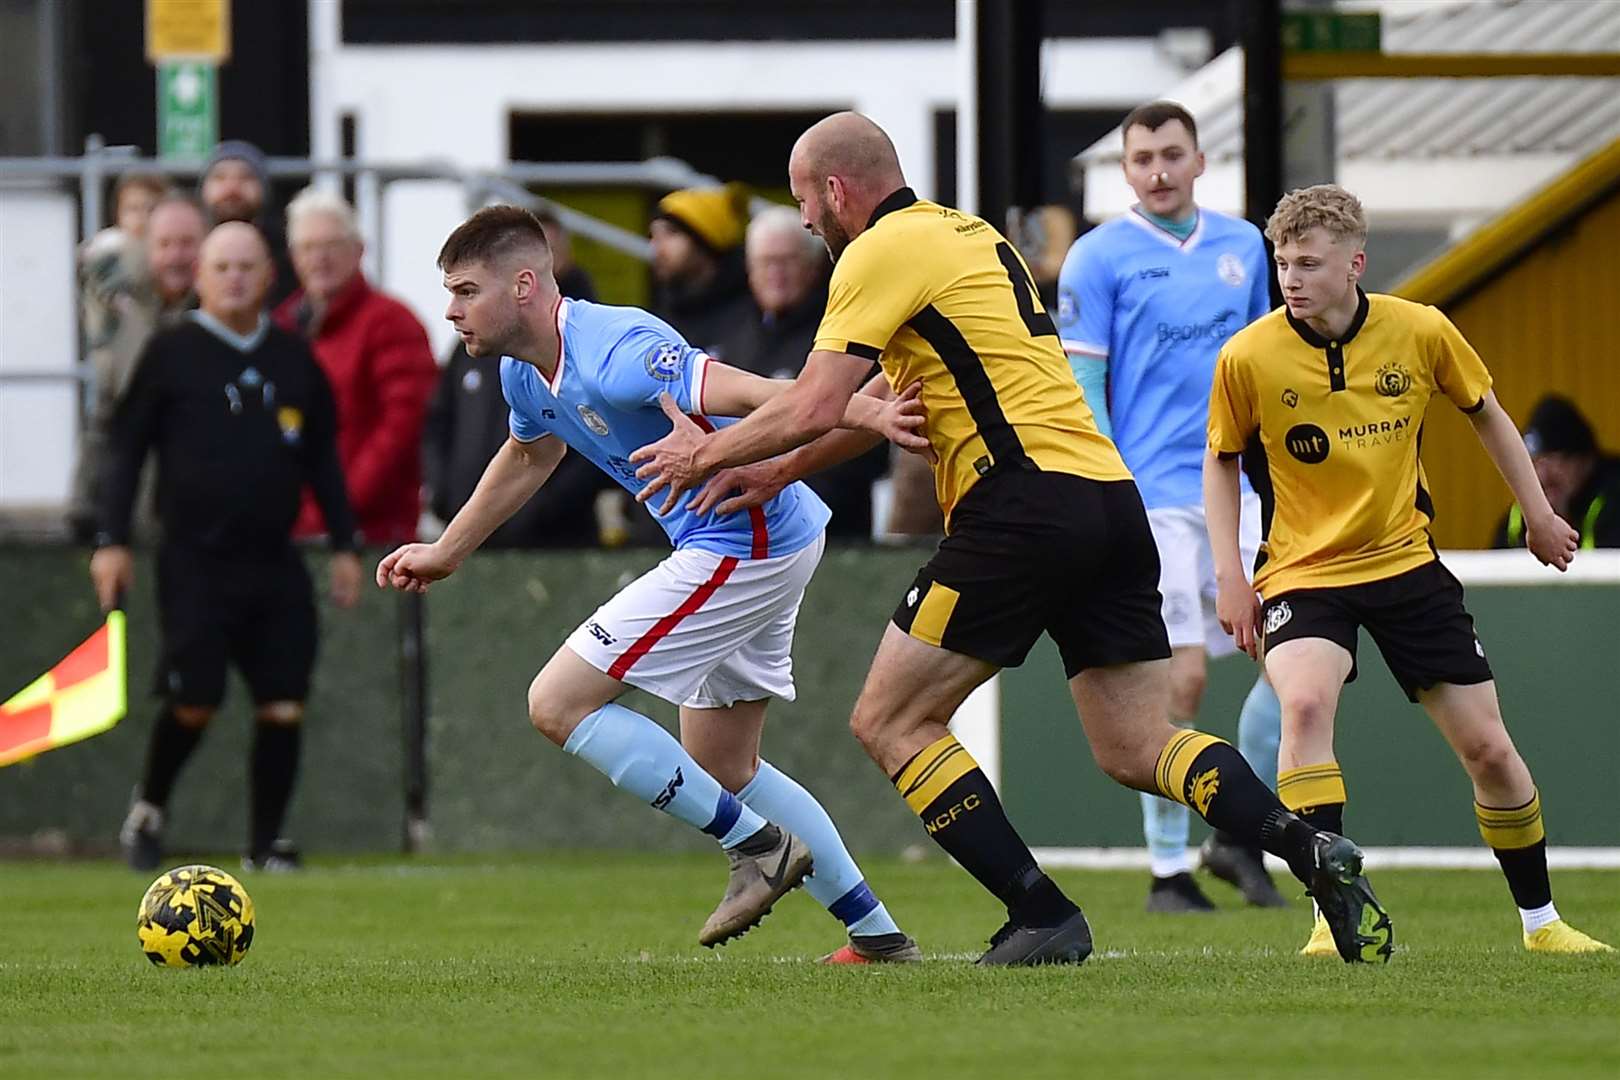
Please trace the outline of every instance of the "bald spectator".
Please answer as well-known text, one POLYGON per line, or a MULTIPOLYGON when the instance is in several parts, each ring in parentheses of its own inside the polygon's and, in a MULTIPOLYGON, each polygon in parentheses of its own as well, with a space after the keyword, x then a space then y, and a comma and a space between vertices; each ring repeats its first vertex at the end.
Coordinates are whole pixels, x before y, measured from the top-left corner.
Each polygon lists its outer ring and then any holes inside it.
POLYGON ((272 186, 267 156, 255 144, 242 140, 227 140, 218 144, 210 156, 199 179, 198 193, 208 215, 210 226, 225 222, 246 222, 258 228, 265 237, 273 262, 274 273, 267 302, 272 306, 279 303, 295 289, 296 281, 284 237, 278 227, 271 204, 272 186))
MULTIPOLYGON (((421 441, 424 418, 438 372, 424 328, 404 304, 371 287, 360 267, 364 248, 351 208, 340 196, 312 187, 300 192, 287 207, 287 233, 300 288, 274 310, 276 324, 307 339, 332 388, 336 404, 338 448, 352 508, 366 544, 391 545, 415 539, 422 479, 421 441)), ((302 538, 329 532, 313 497, 307 492, 295 532, 302 538)))
POLYGON ((692 345, 720 357, 723 339, 749 318, 751 305, 741 252, 748 215, 748 192, 740 183, 721 187, 673 191, 661 200, 649 229, 652 253, 652 272, 657 286, 652 311, 670 324, 692 345))
MULTIPOLYGON (((140 224, 146 240, 141 244, 119 227, 120 259, 139 259, 139 269, 101 278, 97 298, 98 317, 93 321, 86 311, 87 351, 90 379, 86 420, 82 431, 69 511, 71 529, 80 540, 88 540, 94 532, 96 480, 102 470, 112 419, 127 390, 142 349, 157 330, 175 325, 196 303, 193 291, 197 257, 205 232, 203 211, 191 198, 170 191, 145 211, 140 224)), ((145 483, 136 502, 136 533, 149 536, 152 527, 151 484, 145 483)))
POLYGON ((309 574, 290 537, 304 485, 312 486, 332 527, 331 597, 345 608, 357 600, 361 572, 334 439, 334 413, 329 386, 304 341, 271 325, 263 306, 273 270, 262 234, 247 224, 232 221, 214 228, 202 246, 196 282, 201 308, 147 342, 129 392, 118 410, 100 493, 100 533, 89 571, 102 608, 115 607, 134 580, 129 521, 139 472, 149 451, 158 457, 158 506, 163 539, 156 562, 162 644, 155 691, 161 702, 150 737, 146 766, 119 838, 132 867, 149 872, 161 862, 169 792, 224 698, 227 666, 236 666, 252 693, 255 722, 250 771, 250 826, 243 864, 248 869, 296 869, 300 855, 280 833, 294 785, 304 711, 316 649, 316 616, 309 574))

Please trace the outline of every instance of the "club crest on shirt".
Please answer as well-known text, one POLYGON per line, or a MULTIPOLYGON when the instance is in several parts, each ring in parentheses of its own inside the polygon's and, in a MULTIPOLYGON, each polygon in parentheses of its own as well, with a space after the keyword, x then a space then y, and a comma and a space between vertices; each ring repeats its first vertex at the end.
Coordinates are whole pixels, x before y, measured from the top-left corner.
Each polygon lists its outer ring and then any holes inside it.
POLYGON ((276 413, 277 421, 282 433, 283 440, 290 444, 295 444, 300 440, 303 418, 301 410, 293 406, 281 406, 276 413))
POLYGON ((1217 258, 1216 271, 1220 279, 1227 284, 1235 287, 1243 285, 1247 279, 1247 275, 1241 259, 1228 251, 1217 258))
POLYGON ((1412 386, 1412 378, 1398 362, 1392 361, 1378 368, 1376 373, 1375 388, 1379 395, 1394 398, 1404 395, 1412 386))
POLYGON ((648 354, 645 364, 648 374, 654 378, 663 381, 676 381, 682 377, 682 367, 683 347, 677 344, 669 343, 648 354))
POLYGON ((1296 407, 1298 403, 1299 397, 1296 391, 1291 388, 1286 388, 1281 395, 1281 399, 1284 404, 1290 408, 1296 407))
POLYGON ((601 415, 587 405, 579 404, 576 408, 580 419, 590 431, 599 436, 605 436, 609 434, 609 427, 601 415))
POLYGON ((461 381, 462 389, 468 393, 475 393, 479 390, 482 380, 482 373, 476 369, 468 369, 464 374, 461 381))
POLYGON ((1079 304, 1072 290, 1067 288, 1061 288, 1058 295, 1058 313, 1061 320, 1071 322, 1078 318, 1079 304))

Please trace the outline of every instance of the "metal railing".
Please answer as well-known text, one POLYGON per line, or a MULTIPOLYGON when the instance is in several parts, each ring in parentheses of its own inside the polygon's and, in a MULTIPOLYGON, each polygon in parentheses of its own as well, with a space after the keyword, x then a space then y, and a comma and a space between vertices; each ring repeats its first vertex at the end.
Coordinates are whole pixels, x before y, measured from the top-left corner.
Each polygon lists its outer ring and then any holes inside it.
MULTIPOLYGON (((658 191, 720 184, 718 179, 674 158, 660 157, 637 163, 568 162, 558 163, 512 162, 497 172, 465 169, 448 160, 391 162, 274 157, 267 159, 272 179, 308 177, 312 183, 335 184, 346 178, 354 181, 356 218, 372 264, 380 266, 386 228, 383 194, 389 184, 404 181, 438 180, 460 184, 469 211, 492 202, 508 202, 550 212, 569 232, 646 263, 651 258, 646 237, 528 190, 527 186, 618 187, 658 191)), ((132 169, 185 179, 198 178, 205 163, 144 157, 132 146, 108 146, 99 134, 87 137, 82 157, 0 157, 0 184, 29 183, 75 184, 78 190, 81 241, 96 235, 105 225, 104 194, 108 180, 132 169)), ((68 382, 83 383, 87 377, 82 354, 72 370, 0 369, 0 383, 68 382)), ((764 199, 754 199, 754 210, 770 204, 764 199)), ((77 297, 72 305, 78 318, 77 297)))

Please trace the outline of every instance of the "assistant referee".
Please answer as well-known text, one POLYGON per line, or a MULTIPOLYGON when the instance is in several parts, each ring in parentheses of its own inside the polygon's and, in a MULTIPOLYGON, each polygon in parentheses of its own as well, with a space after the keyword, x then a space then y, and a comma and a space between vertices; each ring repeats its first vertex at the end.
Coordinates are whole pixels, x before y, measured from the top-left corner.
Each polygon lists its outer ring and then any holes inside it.
POLYGON ((90 574, 103 609, 113 607, 134 578, 129 524, 142 462, 154 448, 158 458, 157 512, 163 535, 157 558, 162 647, 155 690, 162 703, 153 728, 145 768, 119 839, 134 868, 152 870, 161 862, 165 807, 176 778, 223 699, 227 663, 234 663, 252 692, 256 721, 252 752, 250 826, 244 869, 288 870, 300 865, 297 850, 279 835, 294 785, 303 715, 316 648, 316 617, 310 577, 290 537, 305 484, 313 489, 337 549, 331 563, 331 598, 342 608, 356 603, 361 572, 354 541, 355 529, 336 450, 334 405, 330 387, 304 341, 271 325, 263 305, 274 274, 268 246, 254 226, 237 222, 215 227, 201 248, 196 286, 201 309, 148 343, 114 425, 99 494, 99 534, 90 574))

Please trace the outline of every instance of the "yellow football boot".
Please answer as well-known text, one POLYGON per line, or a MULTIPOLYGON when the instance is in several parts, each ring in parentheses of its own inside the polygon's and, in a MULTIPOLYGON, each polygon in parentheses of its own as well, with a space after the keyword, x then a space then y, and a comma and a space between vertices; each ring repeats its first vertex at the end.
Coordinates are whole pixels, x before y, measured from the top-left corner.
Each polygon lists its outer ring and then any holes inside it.
POLYGON ((1566 954, 1614 952, 1614 948, 1574 928, 1560 919, 1524 936, 1524 945, 1528 951, 1545 953, 1566 954))
POLYGON ((1315 911, 1313 928, 1307 943, 1299 952, 1301 956, 1339 959, 1339 954, 1328 923, 1319 911, 1315 911))

